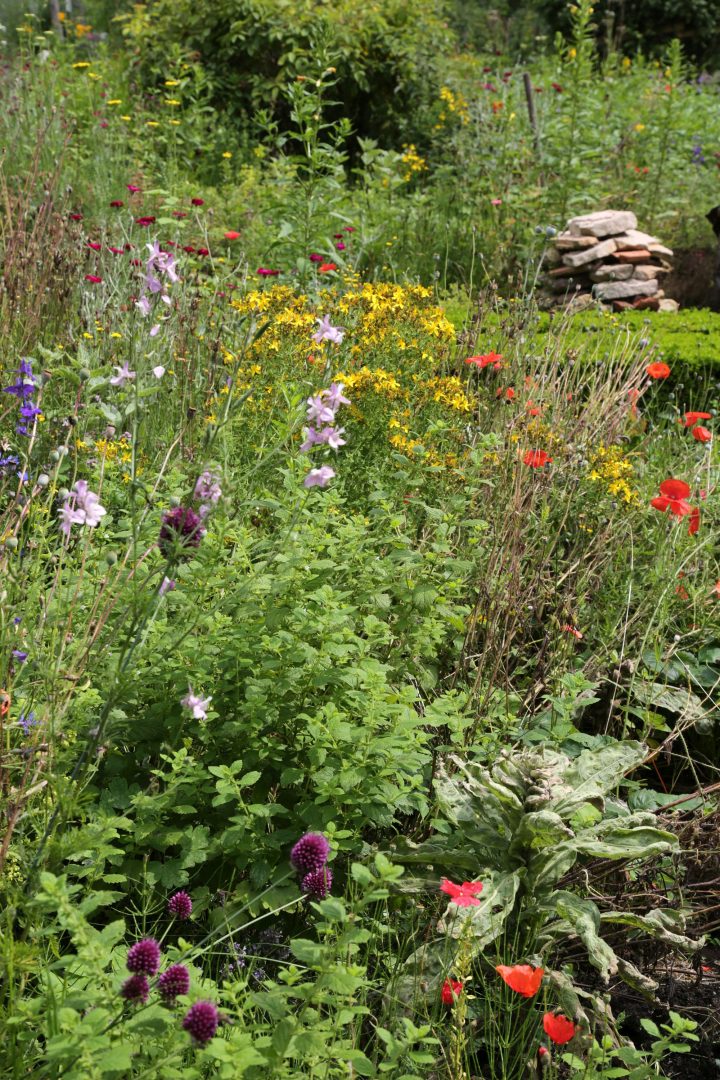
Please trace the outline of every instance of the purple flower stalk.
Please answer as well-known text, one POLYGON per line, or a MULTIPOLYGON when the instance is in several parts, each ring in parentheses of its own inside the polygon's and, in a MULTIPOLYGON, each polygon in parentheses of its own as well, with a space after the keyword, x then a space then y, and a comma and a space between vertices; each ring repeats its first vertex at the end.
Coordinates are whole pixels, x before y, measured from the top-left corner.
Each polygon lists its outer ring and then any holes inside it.
POLYGON ((147 1003, 149 996, 149 985, 146 975, 142 974, 132 974, 123 984, 120 991, 120 995, 127 1001, 133 1003, 147 1003))
POLYGON ((341 344, 344 338, 345 331, 341 328, 332 326, 329 315, 326 315, 321 318, 317 319, 318 324, 318 330, 311 336, 318 345, 324 341, 329 341, 336 344, 341 344))
POLYGON ((199 1001, 190 1007, 183 1020, 182 1025, 195 1041, 201 1044, 209 1042, 214 1036, 217 1030, 219 1022, 219 1015, 217 1007, 211 1002, 199 1001))
POLYGON ((323 834, 311 832, 303 835, 292 848, 290 854, 290 860, 296 869, 306 874, 321 869, 326 865, 330 851, 330 843, 323 834))
POLYGON ((174 964, 158 977, 158 992, 165 1002, 172 1003, 177 996, 188 994, 190 986, 190 975, 188 969, 182 964, 174 964))
POLYGON ((334 470, 328 466, 324 466, 310 470, 304 481, 304 487, 309 488, 314 486, 321 487, 326 487, 329 481, 336 475, 334 470))
POLYGON ((311 871, 304 876, 301 883, 301 887, 303 892, 319 900, 325 899, 329 895, 332 885, 333 878, 332 873, 329 867, 323 866, 322 868, 311 871))
POLYGON ((129 949, 126 964, 128 970, 134 974, 140 974, 154 976, 157 972, 160 965, 161 951, 158 942, 152 938, 147 938, 136 943, 129 949))
POLYGON ((59 512, 61 519, 61 529, 69 539, 73 524, 84 525, 91 528, 97 526, 102 518, 108 511, 100 504, 98 495, 90 491, 86 481, 80 480, 75 483, 71 492, 59 512))
MULTIPOLYGON (((193 908, 192 900, 188 893, 182 890, 174 894, 168 901, 168 910, 170 914, 179 919, 184 920, 189 919, 193 908)), ((210 699, 207 699, 208 704, 210 699)))

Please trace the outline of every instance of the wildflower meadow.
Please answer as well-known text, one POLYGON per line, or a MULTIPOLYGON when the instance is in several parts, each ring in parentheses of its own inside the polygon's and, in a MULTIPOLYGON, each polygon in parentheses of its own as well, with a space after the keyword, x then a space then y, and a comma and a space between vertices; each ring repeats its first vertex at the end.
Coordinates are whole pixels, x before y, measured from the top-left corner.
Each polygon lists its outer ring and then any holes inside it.
POLYGON ((688 3, 681 18, 645 0, 624 21, 614 5, 383 0, 175 0, 6 3, 0 18, 0 1077, 81 1080, 282 1080, 387 1077, 391 1080, 711 1080, 720 1062, 720 492, 715 446, 720 395, 720 323, 711 210, 720 202, 720 78, 703 2, 688 3), (604 240, 572 223, 603 210, 636 214, 644 240, 604 240), (571 291, 580 266, 584 303, 571 291))

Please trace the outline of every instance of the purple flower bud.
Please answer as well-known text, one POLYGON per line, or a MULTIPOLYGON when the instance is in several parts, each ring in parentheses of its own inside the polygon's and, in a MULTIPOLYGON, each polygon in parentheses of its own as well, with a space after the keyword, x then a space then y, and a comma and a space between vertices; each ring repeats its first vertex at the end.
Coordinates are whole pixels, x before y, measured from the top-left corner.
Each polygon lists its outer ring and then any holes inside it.
POLYGON ((190 986, 190 975, 188 970, 183 964, 173 964, 158 978, 158 992, 165 1002, 173 1002, 178 995, 184 995, 188 993, 190 986))
POLYGON ((332 873, 329 867, 325 866, 320 869, 312 871, 305 875, 301 883, 301 887, 304 892, 318 900, 324 899, 328 896, 332 886, 332 873))
POLYGON ((319 833, 308 833, 301 837, 292 848, 290 855, 291 862, 296 869, 306 874, 323 868, 327 862, 330 851, 330 845, 325 836, 319 833))
POLYGON ((160 964, 161 952, 158 942, 150 937, 136 943, 129 949, 126 966, 130 972, 153 976, 157 973, 160 964))
POLYGON ((146 1003, 149 997, 149 985, 146 975, 142 974, 133 974, 124 982, 119 993, 126 1001, 136 1003, 146 1003))
POLYGON ((179 919, 185 920, 189 918, 193 907, 191 898, 187 892, 181 890, 174 894, 168 901, 168 909, 169 913, 179 919))
POLYGON ((219 1014, 217 1008, 213 1003, 205 1001, 198 1001, 190 1007, 183 1020, 183 1027, 197 1043, 204 1044, 210 1041, 216 1033, 219 1021, 219 1014))
POLYGON ((159 539, 159 544, 162 552, 166 555, 172 554, 174 545, 184 548, 197 548, 205 533, 200 517, 190 508, 176 507, 164 514, 159 539))

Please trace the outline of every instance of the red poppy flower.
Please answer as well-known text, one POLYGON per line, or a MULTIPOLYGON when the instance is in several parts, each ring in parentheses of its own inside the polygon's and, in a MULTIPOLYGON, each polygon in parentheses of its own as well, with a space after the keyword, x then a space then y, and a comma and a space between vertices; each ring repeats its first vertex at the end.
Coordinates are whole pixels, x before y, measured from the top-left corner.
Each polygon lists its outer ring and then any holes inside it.
POLYGON ((318 269, 320 273, 325 273, 333 271, 337 271, 338 268, 336 264, 332 262, 322 263, 318 269))
POLYGON ((241 234, 237 231, 229 230, 224 233, 224 238, 228 240, 233 241, 239 239, 241 234))
POLYGON ((85 280, 91 283, 102 283, 103 279, 99 276, 92 274, 85 274, 85 280))
POLYGON ((583 633, 571 624, 565 624, 563 627, 563 632, 567 632, 579 640, 583 640, 583 633))
POLYGON ((692 434, 695 440, 702 443, 709 443, 712 439, 712 432, 707 428, 701 425, 697 425, 692 430, 692 434))
POLYGON ((686 499, 690 494, 690 487, 685 482, 670 478, 663 482, 660 486, 660 495, 651 500, 651 506, 662 512, 670 511, 673 515, 680 517, 689 515, 693 511, 686 499))
POLYGON ((575 1036, 577 1029, 574 1023, 563 1015, 546 1012, 543 1017, 543 1027, 545 1032, 552 1041, 558 1045, 562 1045, 568 1042, 575 1036))
POLYGON ((120 200, 115 199, 117 200, 112 200, 109 205, 114 208, 120 208, 124 206, 124 201, 120 200))
POLYGON ((495 370, 500 370, 502 366, 502 355, 491 351, 489 354, 479 355, 467 358, 465 362, 476 366, 481 369, 491 366, 495 370))
POLYGON ((552 457, 545 450, 528 450, 525 454, 523 460, 524 464, 534 468, 540 468, 553 461, 552 457))
POLYGON ((441 879, 440 890, 449 895, 452 903, 462 907, 479 906, 481 902, 477 898, 482 891, 483 887, 482 883, 478 881, 468 882, 463 882, 460 886, 444 878, 441 879))
POLYGON ((542 411, 540 407, 535 406, 532 401, 528 401, 526 405, 527 412, 530 416, 535 417, 541 415, 542 411))
POLYGON ((720 580, 718 580, 715 585, 711 591, 713 593, 717 596, 720 597, 720 580))
POLYGON ((685 427, 694 427, 700 420, 709 419, 711 418, 711 414, 704 412, 691 411, 685 413, 682 419, 682 421, 685 427))
POLYGON ((700 511, 698 507, 692 509, 689 519, 688 535, 693 536, 699 531, 700 523, 700 511))
POLYGON ((515 391, 513 387, 508 387, 504 392, 503 396, 503 389, 498 389, 496 392, 496 397, 504 396, 505 398, 507 400, 513 400, 515 397, 515 391))
POLYGON ((544 973, 544 968, 533 968, 529 964, 511 966, 501 965, 496 966, 496 970, 507 985, 514 991, 526 997, 531 997, 536 994, 540 986, 544 973))
POLYGON ((441 990, 441 999, 443 1003, 448 1006, 452 1006, 455 1002, 463 989, 463 983, 455 980, 446 979, 441 990))
POLYGON ((204 205, 204 199, 196 197, 190 200, 192 205, 198 207, 204 205))
POLYGON ((689 600, 689 595, 687 591, 683 585, 676 586, 675 592, 681 600, 689 600))
POLYGON ((671 369, 667 364, 661 361, 656 361, 647 366, 646 373, 653 379, 666 379, 671 373, 671 369))

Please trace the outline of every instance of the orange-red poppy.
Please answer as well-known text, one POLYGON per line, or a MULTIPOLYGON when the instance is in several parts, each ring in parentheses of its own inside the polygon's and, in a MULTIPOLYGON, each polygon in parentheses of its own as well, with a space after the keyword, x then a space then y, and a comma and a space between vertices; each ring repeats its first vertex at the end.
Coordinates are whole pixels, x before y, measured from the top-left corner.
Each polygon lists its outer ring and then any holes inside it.
POLYGON ((711 418, 711 414, 704 412, 691 411, 685 413, 683 417, 677 422, 683 422, 685 427, 694 427, 700 420, 709 419, 711 418))
POLYGON ((545 450, 528 450, 523 457, 524 464, 533 468, 540 468, 553 461, 552 457, 545 450))
POLYGON ((680 480, 669 478, 660 485, 660 495, 651 500, 651 506, 660 511, 665 512, 670 511, 673 515, 680 517, 689 515, 693 511, 686 499, 690 494, 690 488, 688 484, 680 480))
POLYGON ((455 1002, 463 989, 463 984, 461 981, 446 979, 441 990, 441 999, 443 1003, 448 1006, 452 1006, 455 1002))
POLYGON ((480 900, 477 898, 482 891, 483 887, 482 883, 478 881, 466 882, 459 884, 454 883, 447 879, 441 879, 440 890, 444 892, 450 896, 451 902, 463 907, 476 906, 480 906, 480 900))
POLYGON ((576 1025, 564 1015, 548 1012, 543 1015, 543 1027, 545 1032, 552 1041, 558 1045, 562 1045, 569 1042, 575 1035, 577 1030, 576 1025))
POLYGON ((325 273, 333 271, 337 271, 338 268, 336 264, 332 262, 322 263, 318 269, 320 273, 325 273))
POLYGON ((702 443, 709 443, 712 439, 712 432, 707 428, 701 425, 697 425, 692 430, 692 434, 695 440, 702 443))
POLYGON ((502 360, 502 355, 491 351, 490 353, 468 357, 464 362, 476 366, 481 369, 491 367, 495 370, 499 370, 503 367, 502 360))
POLYGON ((671 373, 671 369, 667 364, 661 361, 657 361, 648 365, 646 372, 653 379, 666 379, 671 373))
POLYGON ((691 511, 688 528, 688 535, 693 536, 699 531, 700 523, 700 511, 698 507, 694 507, 691 511))
POLYGON ((241 235, 240 232, 229 230, 224 233, 224 238, 228 240, 233 241, 239 239, 241 235))
POLYGON ((499 973, 504 982, 514 991, 526 997, 533 997, 539 989, 544 973, 544 968, 535 968, 526 964, 511 966, 497 965, 495 970, 499 973))

